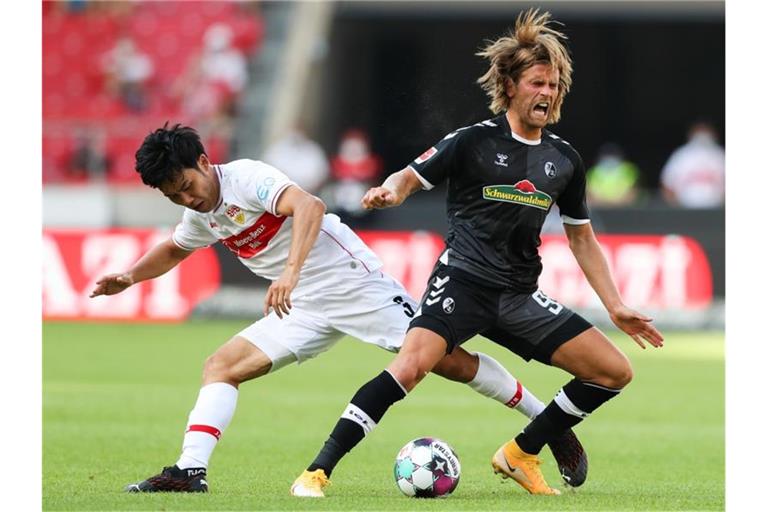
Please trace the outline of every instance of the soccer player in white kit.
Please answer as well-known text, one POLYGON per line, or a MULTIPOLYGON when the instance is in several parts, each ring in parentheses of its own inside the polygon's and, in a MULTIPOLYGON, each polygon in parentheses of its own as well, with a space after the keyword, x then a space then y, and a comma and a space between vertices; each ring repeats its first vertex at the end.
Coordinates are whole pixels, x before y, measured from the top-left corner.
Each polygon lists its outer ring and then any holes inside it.
MULTIPOLYGON (((166 125, 149 134, 136 154, 136 168, 146 185, 160 190, 169 200, 186 208, 181 222, 171 237, 146 253, 126 272, 107 275, 99 279, 90 297, 117 294, 135 283, 161 276, 196 250, 221 241, 254 273, 272 281, 265 298, 264 317, 235 335, 206 360, 203 371, 203 382, 195 405, 189 416, 179 461, 152 477, 125 487, 128 492, 208 492, 207 465, 218 440, 234 414, 240 384, 296 362, 300 363, 329 349, 346 334, 397 353, 417 304, 401 284, 381 271, 382 262, 336 215, 326 214, 324 202, 302 190, 278 170, 262 162, 244 159, 217 166, 210 162, 197 133, 190 127, 166 125)), ((435 366, 434 372, 448 379, 469 384, 472 389, 534 418, 545 406, 496 361, 485 354, 471 354, 459 347, 435 366)), ((573 432, 550 445, 563 472, 562 460, 586 464, 586 457, 573 432)))

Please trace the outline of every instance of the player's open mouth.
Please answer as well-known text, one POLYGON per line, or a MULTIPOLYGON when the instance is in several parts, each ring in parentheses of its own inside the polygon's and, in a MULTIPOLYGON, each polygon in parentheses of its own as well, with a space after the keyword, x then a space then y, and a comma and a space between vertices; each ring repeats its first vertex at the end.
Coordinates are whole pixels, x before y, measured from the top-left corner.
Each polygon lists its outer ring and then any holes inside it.
POLYGON ((548 112, 549 108, 549 103, 545 102, 540 102, 535 105, 533 109, 534 113, 546 116, 548 112))

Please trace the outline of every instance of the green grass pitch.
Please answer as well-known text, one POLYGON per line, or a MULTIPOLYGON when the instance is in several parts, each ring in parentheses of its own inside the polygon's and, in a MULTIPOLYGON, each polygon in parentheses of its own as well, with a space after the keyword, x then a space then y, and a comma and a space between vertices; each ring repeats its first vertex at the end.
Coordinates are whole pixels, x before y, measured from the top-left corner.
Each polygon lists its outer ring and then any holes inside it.
MULTIPOLYGON (((43 506, 45 510, 626 510, 724 510, 724 342, 722 333, 667 333, 665 349, 640 351, 625 335, 609 333, 632 360, 636 378, 626 390, 576 429, 590 456, 590 473, 585 486, 557 497, 532 497, 511 481, 504 483, 490 470, 490 458, 499 445, 516 435, 525 424, 523 416, 471 391, 468 387, 430 376, 409 397, 392 408, 376 430, 339 464, 325 500, 299 500, 288 495, 289 486, 314 456, 355 390, 384 367, 392 355, 347 338, 319 358, 242 385, 237 410, 208 467, 211 492, 206 495, 129 495, 120 491, 125 484, 145 478, 177 460, 187 415, 196 400, 203 359, 248 322, 196 321, 178 325, 45 323, 43 327, 43 506), (441 500, 414 500, 401 495, 393 482, 392 467, 397 450, 410 439, 426 435, 440 437, 453 446, 462 461, 462 479, 454 495, 441 500)), ((497 358, 546 403, 568 378, 562 371, 528 362, 484 340, 475 339, 464 345, 471 350, 481 350, 497 358)), ((550 452, 543 450, 543 471, 550 484, 563 488, 550 452)))

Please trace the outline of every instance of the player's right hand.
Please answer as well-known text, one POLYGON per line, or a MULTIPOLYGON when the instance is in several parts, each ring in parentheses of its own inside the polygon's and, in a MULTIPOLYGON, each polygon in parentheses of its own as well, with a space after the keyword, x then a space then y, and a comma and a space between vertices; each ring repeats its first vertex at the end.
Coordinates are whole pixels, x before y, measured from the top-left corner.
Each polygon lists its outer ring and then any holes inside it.
POLYGON ((361 200, 361 205, 366 209, 385 208, 399 205, 398 196, 391 190, 381 186, 379 187, 374 187, 368 190, 361 200))
POLYGON ((101 295, 113 295, 119 293, 134 284, 133 280, 129 274, 123 273, 118 274, 110 274, 102 277, 96 282, 96 286, 89 296, 92 298, 101 295))

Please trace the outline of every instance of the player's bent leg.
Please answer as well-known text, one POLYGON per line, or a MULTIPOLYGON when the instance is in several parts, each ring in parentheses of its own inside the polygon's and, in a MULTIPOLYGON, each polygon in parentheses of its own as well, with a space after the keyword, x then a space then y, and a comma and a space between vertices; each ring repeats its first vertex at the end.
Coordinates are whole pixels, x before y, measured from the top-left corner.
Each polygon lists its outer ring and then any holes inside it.
MULTIPOLYGON (((545 409, 545 405, 519 381, 508 372, 498 361, 483 353, 469 354, 458 346, 452 353, 441 360, 432 372, 438 373, 438 369, 442 370, 441 376, 454 380, 467 383, 472 389, 486 397, 491 398, 510 408, 517 410, 532 420, 545 409), (475 370, 471 369, 475 362, 475 370), (470 369, 462 372, 462 368, 470 369)), ((585 482, 588 469, 588 461, 586 452, 578 438, 571 428, 547 443, 557 463, 560 474, 567 485, 577 487, 585 482)))
POLYGON ((272 366, 272 361, 262 350, 243 337, 235 336, 212 354, 205 362, 203 373, 203 385, 219 382, 223 382, 235 387, 244 382, 267 374, 272 366))
POLYGON ((545 405, 504 367, 498 361, 484 353, 469 353, 461 347, 456 347, 453 352, 442 358, 432 371, 437 374, 447 379, 468 384, 474 391, 486 397, 491 398, 506 406, 519 412, 532 419, 544 410, 545 405))
POLYGON ((480 364, 480 359, 478 354, 472 354, 468 352, 461 347, 457 347, 449 354, 447 354, 433 367, 432 372, 440 376, 449 380, 465 384, 471 382, 477 375, 480 364))
POLYGON ((633 370, 628 359, 619 348, 614 345, 598 328, 592 327, 563 344, 554 351, 551 357, 551 364, 568 372, 582 381, 613 389, 621 389, 630 383, 633 377, 633 370))
MULTIPOLYGON (((468 383, 471 388, 484 396, 491 398, 510 408, 517 410, 532 420, 545 409, 545 405, 519 381, 514 377, 497 361, 484 353, 471 354, 458 347, 452 353, 441 360, 432 372, 438 373, 438 368, 447 366, 451 370, 444 377, 457 381, 456 375, 465 380, 468 374, 454 370, 454 366, 462 364, 471 369, 472 362, 476 362, 475 374, 468 383)), ((560 474, 567 485, 576 488, 585 482, 588 470, 588 458, 583 446, 571 428, 547 443, 556 461, 560 474)))
MULTIPOLYGON (((568 434, 569 430, 585 419, 600 406, 617 395, 632 380, 632 370, 628 360, 620 350, 614 345, 596 328, 590 327, 556 348, 550 357, 550 363, 571 373, 575 378, 560 389, 553 400, 511 443, 515 443, 524 453, 537 455, 545 444, 549 444, 554 453, 559 448, 567 448, 567 444, 558 446, 558 441, 568 441, 562 437, 568 434)), ((574 486, 579 485, 586 477, 586 457, 580 457, 578 447, 573 458, 568 462, 569 455, 565 452, 560 454, 564 464, 569 467, 575 478, 569 483, 574 486)), ((557 463, 562 468, 561 459, 557 463)))
POLYGON ((129 485, 124 489, 129 492, 208 492, 207 473, 208 462, 221 436, 233 417, 236 406, 239 383, 267 374, 272 367, 272 361, 263 351, 243 337, 235 336, 206 360, 203 371, 203 383, 195 405, 189 416, 183 443, 182 453, 175 465, 163 468, 162 472, 143 481, 129 485))
POLYGON ((370 432, 375 428, 391 405, 405 397, 407 392, 428 374, 446 352, 446 341, 440 336, 426 329, 413 327, 408 333, 402 348, 388 368, 360 388, 345 409, 330 435, 313 462, 293 483, 290 490, 291 494, 298 497, 324 497, 324 489, 330 483, 328 479, 338 462, 370 432))
POLYGON ((403 387, 406 393, 411 390, 431 371, 436 370, 436 366, 446 354, 447 342, 442 336, 428 329, 415 327, 408 331, 406 338, 400 351, 386 369, 403 387))

